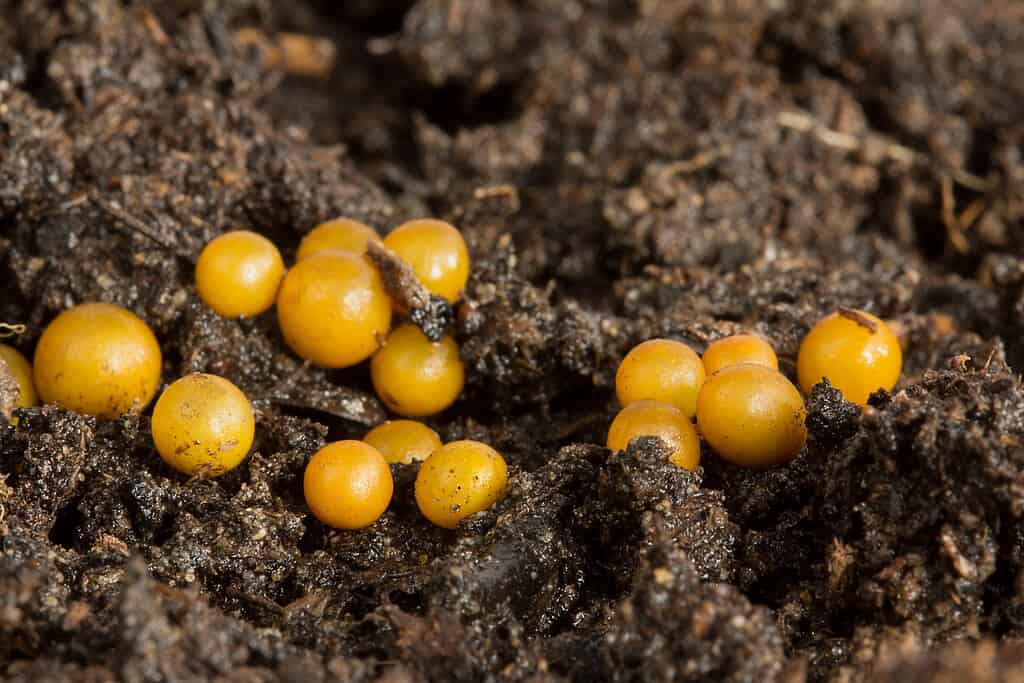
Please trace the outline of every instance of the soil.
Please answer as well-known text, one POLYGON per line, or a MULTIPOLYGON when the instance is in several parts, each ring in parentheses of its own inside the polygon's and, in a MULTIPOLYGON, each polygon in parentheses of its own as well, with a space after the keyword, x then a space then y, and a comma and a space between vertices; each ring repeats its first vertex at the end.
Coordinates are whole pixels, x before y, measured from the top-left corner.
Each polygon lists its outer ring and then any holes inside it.
MULTIPOLYGON (((782 681, 1022 681, 1024 673, 1024 185, 1024 8, 1011 0, 890 1, 500 0, 202 1, 0 1, 0 321, 26 328, 7 340, 29 355, 45 323, 71 304, 100 299, 131 308, 153 326, 165 354, 164 381, 198 370, 224 375, 248 392, 259 412, 255 451, 242 467, 219 479, 187 479, 166 468, 151 446, 147 415, 104 422, 52 407, 17 410, 18 428, 0 420, 0 673, 8 681, 782 681), (453 308, 425 297, 416 321, 436 334, 452 326, 467 366, 466 394, 451 410, 429 421, 444 437, 485 439, 505 455, 512 473, 506 498, 449 532, 420 517, 411 494, 416 465, 395 465, 396 500, 375 527, 357 532, 330 531, 307 514, 300 487, 303 464, 328 440, 357 437, 387 416, 362 369, 328 372, 301 362, 286 350, 271 313, 252 320, 222 320, 198 302, 191 267, 205 241, 238 226, 271 236, 290 260, 304 231, 339 214, 385 229, 426 214, 455 222, 469 240, 474 262, 465 298, 453 308), (706 451, 696 473, 668 464, 661 441, 639 438, 622 454, 601 447, 615 405, 612 382, 617 362, 633 343, 666 335, 701 349, 711 340, 743 329, 771 338, 791 378, 799 341, 818 318, 842 306, 869 310, 894 324, 906 349, 902 382, 861 412, 824 383, 808 399, 810 442, 794 463, 772 470, 736 470, 706 451)), ((10 378, 3 372, 0 406, 10 409, 10 378)))

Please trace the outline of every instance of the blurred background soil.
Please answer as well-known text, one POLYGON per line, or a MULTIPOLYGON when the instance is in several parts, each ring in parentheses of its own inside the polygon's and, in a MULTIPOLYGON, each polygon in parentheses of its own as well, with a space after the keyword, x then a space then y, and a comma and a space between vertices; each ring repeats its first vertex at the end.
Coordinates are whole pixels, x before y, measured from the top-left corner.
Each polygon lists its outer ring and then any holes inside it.
POLYGON ((0 671, 9 681, 783 681, 1024 681, 1024 335, 1024 5, 1012 0, 465 0, 0 1, 0 321, 27 325, 11 342, 29 355, 44 325, 63 308, 94 299, 125 305, 151 323, 164 349, 164 381, 194 370, 222 374, 246 390, 260 412, 254 453, 242 467, 217 480, 187 480, 165 467, 151 446, 147 416, 102 422, 50 407, 21 411, 18 430, 0 423, 0 671), (252 320, 222 320, 197 301, 191 270, 201 245, 224 230, 247 227, 273 238, 290 260, 304 231, 340 214, 385 230, 412 216, 451 219, 467 236, 474 259, 472 279, 453 320, 468 370, 464 400, 430 422, 445 439, 479 438, 497 447, 513 467, 508 496, 452 533, 421 518, 411 495, 416 466, 395 466, 396 500, 375 527, 357 532, 332 532, 306 514, 301 469, 324 441, 359 436, 386 416, 363 369, 323 372, 287 352, 271 314, 252 320), (770 337, 791 377, 800 338, 818 318, 840 306, 864 308, 893 322, 905 347, 904 377, 892 395, 879 395, 863 414, 824 384, 808 399, 810 442, 797 461, 773 471, 736 470, 707 452, 697 473, 668 464, 657 440, 640 440, 620 455, 599 447, 615 407, 611 386, 617 362, 630 346, 651 336, 673 336, 700 350, 711 340, 744 329, 770 337))

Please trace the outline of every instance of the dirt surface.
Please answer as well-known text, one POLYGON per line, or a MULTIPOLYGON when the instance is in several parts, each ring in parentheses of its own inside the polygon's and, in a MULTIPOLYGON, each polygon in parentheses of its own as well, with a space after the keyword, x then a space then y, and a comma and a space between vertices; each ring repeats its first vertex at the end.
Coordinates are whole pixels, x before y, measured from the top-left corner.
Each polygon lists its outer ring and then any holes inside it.
POLYGON ((0 321, 28 326, 10 341, 29 355, 45 323, 69 305, 99 299, 129 307, 153 326, 165 353, 164 382, 194 370, 222 374, 247 391, 259 411, 255 451, 242 467, 218 480, 188 480, 168 469, 152 450, 147 415, 105 423, 50 407, 20 410, 17 430, 0 421, 0 675, 10 681, 786 681, 1022 681, 1024 665, 1024 272, 1024 8, 1011 0, 820 2, 733 0, 353 0, 349 2, 0 0, 0 321), (289 354, 270 314, 253 320, 223 321, 198 301, 191 269, 201 245, 223 231, 244 226, 274 238, 290 261, 305 230, 339 214, 387 229, 412 216, 433 215, 453 221, 469 240, 475 264, 465 298, 452 310, 435 302, 417 321, 437 332, 451 323, 468 369, 463 400, 430 422, 445 439, 482 438, 504 454, 512 470, 507 497, 452 532, 435 528, 418 514, 412 494, 416 465, 394 465, 396 500, 370 530, 335 533, 309 517, 300 492, 303 465, 326 440, 359 436, 386 416, 363 369, 327 372, 289 354), (770 471, 738 470, 706 451, 698 473, 669 465, 658 440, 642 439, 616 455, 599 446, 616 407, 611 385, 618 359, 637 341, 664 334, 701 348, 720 336, 746 329, 771 338, 791 378, 799 340, 819 317, 841 306, 863 308, 893 322, 905 347, 905 375, 892 395, 878 394, 863 413, 824 384, 808 399, 810 441, 797 461, 770 471))

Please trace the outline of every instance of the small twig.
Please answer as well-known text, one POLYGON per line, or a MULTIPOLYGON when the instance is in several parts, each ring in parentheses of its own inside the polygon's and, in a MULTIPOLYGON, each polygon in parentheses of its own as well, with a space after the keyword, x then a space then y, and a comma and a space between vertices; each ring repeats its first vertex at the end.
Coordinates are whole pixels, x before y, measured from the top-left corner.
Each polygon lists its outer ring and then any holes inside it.
POLYGON ((417 325, 430 340, 436 342, 441 340, 454 319, 451 305, 441 297, 431 294, 416 276, 412 268, 398 257, 395 253, 378 243, 370 241, 367 245, 367 255, 377 268, 388 293, 398 305, 399 309, 408 312, 411 320, 417 325))
POLYGON ((956 251, 962 254, 969 252, 970 246, 956 217, 952 178, 944 173, 940 179, 942 214, 942 219, 950 242, 956 251))
POLYGON ((234 588, 229 588, 227 591, 228 595, 245 601, 280 616, 285 616, 286 612, 285 608, 270 600, 261 596, 253 595, 244 592, 234 588))
MULTIPOLYGON (((128 234, 137 233, 147 238, 164 249, 174 252, 191 260, 192 256, 183 252, 168 244, 155 234, 141 221, 114 204, 94 196, 89 199, 97 207, 130 229, 128 234)), ((119 229, 116 222, 112 227, 119 229)))
MULTIPOLYGON (((776 118, 780 126, 813 135, 824 144, 849 151, 857 151, 866 147, 874 140, 881 141, 885 156, 891 160, 932 169, 939 165, 927 155, 918 152, 909 147, 896 143, 881 135, 857 136, 831 129, 818 122, 808 113, 796 110, 781 111, 776 118)), ((980 177, 962 169, 947 169, 943 171, 956 183, 979 193, 986 193, 995 189, 996 184, 992 179, 980 177)))
POLYGON ((722 146, 700 152, 688 159, 672 162, 664 166, 658 174, 661 180, 666 180, 677 175, 688 174, 707 167, 731 153, 732 149, 731 145, 720 145, 722 146))
POLYGON ((405 310, 410 310, 426 306, 429 301, 430 293, 422 283, 417 278, 411 266, 404 262, 393 252, 380 244, 372 241, 367 243, 367 255, 376 266, 379 271, 390 296, 405 310))
POLYGON ((966 231, 971 228, 978 219, 988 208, 986 200, 982 198, 978 198, 970 204, 964 210, 960 215, 957 220, 962 230, 966 231))
POLYGON ((961 169, 951 169, 949 172, 955 182, 969 189, 982 194, 990 192, 996 187, 996 183, 990 179, 977 176, 961 169))
POLYGON ((996 348, 993 348, 990 352, 983 368, 983 371, 988 371, 989 368, 993 360, 996 353, 996 348))
POLYGON ((161 46, 165 46, 170 43, 170 39, 157 18, 149 9, 142 9, 142 21, 153 42, 161 46))
POLYGON ((71 197, 57 206, 54 212, 58 212, 62 213, 70 210, 88 202, 89 198, 88 194, 83 192, 75 195, 71 197))
POLYGON ((323 414, 357 423, 363 425, 372 426, 378 424, 385 416, 381 407, 376 410, 369 410, 364 413, 358 413, 336 405, 323 403, 314 403, 285 396, 273 395, 265 395, 258 398, 279 406, 315 411, 323 414))
POLYGON ((479 187, 474 190, 474 198, 478 200, 483 200, 499 198, 507 200, 510 207, 513 212, 519 211, 520 205, 520 201, 518 191, 514 185, 508 184, 502 184, 493 186, 479 187))
POLYGON ((153 584, 153 590, 165 597, 181 603, 190 604, 196 601, 196 596, 187 592, 162 583, 157 582, 153 584))
POLYGON ((873 334, 877 331, 878 328, 876 323, 862 313, 856 310, 845 308, 840 308, 838 311, 839 315, 852 321, 868 330, 873 334))

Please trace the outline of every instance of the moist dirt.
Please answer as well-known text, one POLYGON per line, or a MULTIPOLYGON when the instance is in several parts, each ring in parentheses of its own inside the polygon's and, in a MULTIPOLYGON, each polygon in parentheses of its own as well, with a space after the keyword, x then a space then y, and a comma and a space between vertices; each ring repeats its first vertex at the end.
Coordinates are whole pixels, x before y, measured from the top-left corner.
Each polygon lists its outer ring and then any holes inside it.
MULTIPOLYGON (((1024 276, 1024 9, 1009 0, 850 2, 634 0, 417 0, 158 2, 0 0, 0 321, 26 330, 5 340, 29 355, 46 323, 70 305, 100 299, 130 308, 152 325, 164 352, 164 382, 196 370, 224 375, 249 394, 259 414, 251 458, 224 478, 188 480, 165 466, 152 447, 147 414, 104 422, 51 407, 20 410, 17 429, 0 419, 0 676, 9 681, 754 681, 1024 681, 1024 276), (304 232, 340 214, 386 230, 409 218, 432 215, 456 223, 469 242, 474 267, 463 300, 453 308, 407 286, 413 319, 431 334, 455 333, 466 365, 467 389, 457 405, 428 421, 446 439, 483 439, 506 456, 511 476, 506 498, 453 531, 435 528, 417 512, 412 492, 417 465, 394 465, 395 500, 377 525, 363 531, 331 531, 307 514, 302 495, 302 467, 325 441, 357 437, 387 417, 364 368, 327 372, 300 361, 284 345, 272 312, 251 320, 222 320, 198 301, 191 271, 202 244, 229 228, 255 229, 277 242, 289 262, 304 232), (682 340, 698 351, 718 337, 745 330, 771 339, 791 379, 800 340, 818 318, 839 308, 863 308, 891 322, 905 349, 904 377, 861 412, 824 383, 808 398, 809 444, 795 462, 772 470, 737 470, 706 450, 696 473, 668 464, 660 440, 639 438, 622 454, 601 446, 616 405, 612 385, 617 362, 633 344, 658 335, 682 340)), ((12 408, 10 376, 0 371, 0 411, 12 408)))

